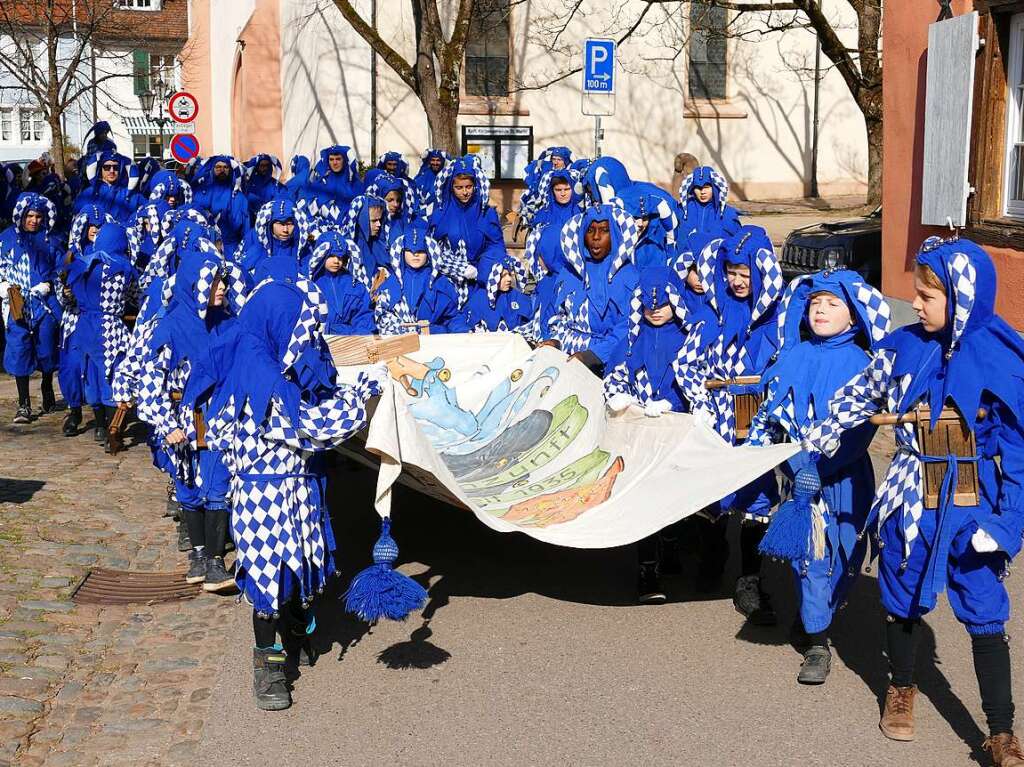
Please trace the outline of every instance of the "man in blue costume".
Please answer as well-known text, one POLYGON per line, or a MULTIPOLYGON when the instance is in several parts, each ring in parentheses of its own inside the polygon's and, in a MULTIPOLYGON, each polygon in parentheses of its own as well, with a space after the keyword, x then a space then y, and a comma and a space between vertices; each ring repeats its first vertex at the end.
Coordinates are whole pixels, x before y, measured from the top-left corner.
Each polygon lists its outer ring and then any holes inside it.
POLYGON ((211 224, 215 224, 219 227, 223 240, 225 252, 229 257, 233 255, 245 237, 250 223, 248 202, 242 190, 243 173, 240 165, 231 156, 217 155, 208 159, 197 173, 195 181, 193 206, 207 214, 211 224))
POLYGON ((581 362, 601 377, 618 363, 627 332, 631 301, 639 283, 638 272, 631 263, 638 235, 635 222, 621 207, 609 205, 597 205, 572 218, 562 231, 563 254, 567 263, 567 270, 578 278, 564 283, 556 299, 556 310, 549 324, 544 345, 554 345, 581 362))
POLYGON ((379 157, 375 166, 378 169, 396 178, 409 180, 409 164, 405 161, 400 152, 394 151, 387 151, 379 157))
MULTIPOLYGON (((787 441, 802 444, 814 423, 826 417, 833 394, 868 364, 869 354, 888 333, 891 310, 883 297, 855 272, 842 269, 803 276, 792 283, 780 303, 778 327, 780 354, 761 379, 768 393, 752 424, 747 444, 760 445, 787 441)), ((831 659, 827 633, 835 612, 843 605, 863 563, 866 547, 863 533, 876 482, 867 450, 876 429, 868 423, 844 434, 841 448, 834 456, 817 463, 822 488, 810 508, 807 524, 792 543, 793 551, 782 551, 774 538, 785 533, 786 510, 774 515, 761 549, 792 562, 800 611, 791 635, 804 656, 797 682, 804 684, 823 684, 829 674, 831 659)), ((792 472, 784 465, 785 472, 791 485, 792 472)))
MULTIPOLYGON (((619 413, 630 407, 639 409, 650 418, 670 412, 687 412, 688 408, 682 389, 677 379, 678 359, 686 337, 684 326, 686 311, 682 299, 683 287, 677 275, 666 266, 652 266, 640 271, 638 287, 634 294, 627 335, 621 352, 617 356, 622 359, 603 380, 608 409, 619 413)), ((678 548, 678 535, 681 524, 677 523, 638 542, 638 601, 642 604, 658 604, 667 601, 660 583, 660 574, 676 574, 681 571, 678 548)))
POLYGON ((729 190, 727 182, 719 172, 708 166, 702 166, 695 169, 683 182, 679 191, 682 216, 680 224, 681 234, 685 237, 697 232, 726 237, 735 233, 741 225, 736 209, 727 204, 729 190))
POLYGON ((447 153, 439 149, 429 149, 423 154, 421 165, 413 181, 420 198, 420 206, 428 216, 437 202, 436 191, 436 179, 450 159, 447 153))
POLYGON ((115 143, 110 137, 111 127, 108 121, 97 121, 89 130, 85 135, 86 141, 84 155, 89 156, 104 152, 117 152, 117 148, 115 143))
POLYGON ((319 159, 307 186, 307 195, 320 206, 334 204, 343 215, 353 199, 364 191, 364 186, 359 176, 358 159, 354 151, 348 146, 335 145, 321 150, 319 159))
POLYGON ((87 205, 97 205, 118 222, 127 225, 142 201, 135 189, 138 179, 135 168, 129 158, 110 150, 106 150, 94 156, 86 166, 85 176, 88 185, 84 187, 75 199, 74 210, 76 214, 87 205))
POLYGON ((974 665, 990 736, 982 745, 999 767, 1024 764, 1020 741, 1013 733, 1014 710, 1009 645, 1006 629, 1011 604, 1003 580, 1011 560, 1020 552, 1024 527, 1024 441, 1020 405, 1024 387, 1024 342, 994 311, 998 278, 992 260, 984 250, 967 239, 942 240, 934 237, 925 241, 916 258, 914 308, 921 322, 895 330, 878 345, 879 351, 865 370, 835 394, 827 418, 813 429, 806 443, 814 449, 796 475, 794 491, 814 498, 818 464, 839 451, 843 432, 858 427, 884 407, 894 414, 912 413, 921 405, 930 407, 929 426, 933 429, 944 408, 953 408, 959 433, 974 435, 975 455, 953 456, 946 442, 918 440, 928 433, 908 422, 896 426, 897 450, 869 513, 868 528, 877 523, 880 598, 887 615, 885 629, 890 681, 879 729, 888 738, 905 741, 914 739, 915 651, 922 616, 933 610, 945 589, 953 612, 970 635, 974 665), (978 484, 962 497, 957 475, 971 465, 978 484), (925 468, 941 466, 942 480, 931 485, 932 497, 926 493, 925 468))
MULTIPOLYGON (((705 385, 708 380, 731 381, 739 377, 760 376, 777 350, 776 308, 783 289, 782 273, 769 238, 761 227, 746 226, 725 241, 717 258, 708 305, 690 318, 691 325, 679 367, 691 411, 728 441, 739 445, 734 396, 760 393, 761 384, 730 384, 709 391, 705 385)), ((773 625, 777 619, 768 595, 761 589, 761 556, 758 550, 772 506, 779 500, 774 474, 770 472, 703 511, 697 587, 703 591, 716 591, 729 555, 726 534, 729 512, 735 510, 743 515, 740 534, 741 576, 736 582, 733 601, 736 609, 755 625, 773 625)))
POLYGON ((280 161, 277 157, 265 153, 261 153, 254 156, 245 162, 245 168, 246 176, 244 186, 246 196, 248 203, 250 216, 254 219, 261 206, 278 196, 285 191, 284 185, 278 182, 282 169, 280 161))
POLYGON ((333 231, 325 231, 318 236, 310 258, 310 277, 322 294, 327 310, 326 333, 337 335, 370 335, 376 332, 373 309, 368 288, 368 277, 362 263, 360 251, 354 242, 333 231))
POLYGON ((427 233, 427 226, 422 222, 414 222, 391 248, 391 274, 380 287, 375 298, 375 320, 381 335, 396 335, 413 332, 428 334, 468 332, 468 324, 459 309, 459 297, 455 285, 438 271, 437 264, 442 258, 442 245, 427 233))
POLYGON ((30 423, 32 416, 29 389, 29 377, 37 370, 42 373, 40 414, 52 412, 56 406, 53 388, 53 375, 58 366, 61 309, 55 294, 59 245, 51 233, 56 221, 56 210, 52 202, 43 196, 32 193, 22 193, 13 209, 11 226, 0 235, 0 297, 5 327, 6 342, 3 361, 5 370, 16 378, 18 406, 13 422, 21 424, 30 423), (17 312, 20 298, 20 317, 17 312))

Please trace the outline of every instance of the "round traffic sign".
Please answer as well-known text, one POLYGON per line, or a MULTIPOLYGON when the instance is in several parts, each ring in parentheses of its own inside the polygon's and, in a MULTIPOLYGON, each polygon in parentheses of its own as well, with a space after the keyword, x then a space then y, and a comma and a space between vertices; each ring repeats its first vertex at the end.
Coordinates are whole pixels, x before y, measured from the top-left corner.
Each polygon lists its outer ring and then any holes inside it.
POLYGON ((197 138, 191 134, 175 134, 170 141, 170 152, 172 157, 177 161, 184 164, 195 157, 199 154, 200 146, 197 138))
POLYGON ((199 107, 197 99, 190 92, 180 91, 173 94, 168 101, 168 110, 173 120, 179 123, 188 123, 194 121, 198 115, 199 107))

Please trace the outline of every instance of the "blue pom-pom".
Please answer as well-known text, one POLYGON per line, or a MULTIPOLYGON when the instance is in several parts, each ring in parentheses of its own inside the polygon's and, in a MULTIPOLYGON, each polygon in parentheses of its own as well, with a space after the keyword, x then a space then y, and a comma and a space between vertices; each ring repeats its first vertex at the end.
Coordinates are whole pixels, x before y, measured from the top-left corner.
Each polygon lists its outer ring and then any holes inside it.
POLYGON ((393 564, 398 558, 398 547, 390 533, 390 518, 383 518, 381 534, 373 549, 374 563, 356 575, 344 596, 346 610, 373 624, 382 618, 393 620, 404 620, 414 610, 422 608, 426 600, 427 592, 421 585, 408 576, 394 569, 393 564))
POLYGON ((772 517, 768 528, 759 546, 759 551, 768 556, 793 561, 805 560, 809 548, 811 532, 811 517, 809 505, 798 503, 794 498, 781 505, 772 517))

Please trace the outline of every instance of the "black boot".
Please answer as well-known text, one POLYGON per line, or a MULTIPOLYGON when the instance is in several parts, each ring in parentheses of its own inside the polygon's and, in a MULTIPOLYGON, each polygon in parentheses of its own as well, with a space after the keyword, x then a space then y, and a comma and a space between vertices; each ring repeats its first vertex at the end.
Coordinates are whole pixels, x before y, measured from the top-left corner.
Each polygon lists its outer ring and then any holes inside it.
POLYGON ((41 413, 45 414, 55 412, 57 408, 53 385, 53 373, 44 373, 41 382, 41 413))
POLYGON ((101 444, 106 443, 108 435, 107 432, 107 421, 106 408, 102 405, 92 407, 93 411, 95 425, 94 434, 94 440, 101 444))
POLYGON ((664 604, 668 598, 661 587, 656 565, 652 563, 642 563, 639 568, 638 583, 638 603, 643 604, 664 604))
POLYGON ((82 421, 82 412, 81 407, 73 407, 69 409, 68 414, 63 423, 62 432, 65 437, 72 437, 77 435, 82 421))
POLYGON ((29 376, 16 376, 16 382, 18 397, 18 407, 12 423, 19 424, 26 424, 30 423, 32 419, 29 392, 29 376))
POLYGON ((237 591, 234 575, 224 565, 223 556, 212 556, 207 559, 205 577, 203 587, 204 591, 218 593, 232 593, 237 591))
POLYGON ((191 551, 192 547, 185 522, 184 518, 184 514, 182 514, 177 524, 178 536, 177 548, 179 552, 186 552, 191 551))
POLYGON ((760 575, 745 575, 737 579, 733 600, 736 610, 745 616, 752 625, 771 626, 777 624, 777 617, 768 594, 761 589, 760 575))
POLYGON ((290 707, 291 701, 285 674, 286 655, 282 650, 275 648, 254 648, 253 654, 254 672, 253 686, 256 705, 260 710, 273 711, 283 710, 290 707))
POLYGON ((202 549, 194 548, 188 552, 189 564, 189 568, 186 575, 186 583, 193 584, 203 583, 205 579, 207 570, 208 559, 202 549))

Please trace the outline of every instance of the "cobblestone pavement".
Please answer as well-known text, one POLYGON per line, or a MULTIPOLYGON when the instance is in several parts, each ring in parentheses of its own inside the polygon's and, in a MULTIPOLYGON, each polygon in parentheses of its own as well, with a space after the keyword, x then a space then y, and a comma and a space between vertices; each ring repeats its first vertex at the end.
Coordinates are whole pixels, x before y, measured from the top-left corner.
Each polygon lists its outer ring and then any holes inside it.
POLYGON ((150 571, 172 571, 184 568, 172 521, 161 517, 165 502, 165 482, 151 464, 149 452, 143 444, 112 458, 104 454, 89 432, 67 439, 59 434, 64 413, 47 415, 26 426, 9 425, 16 398, 13 379, 0 374, 0 765, 167 766, 194 763, 214 677, 222 657, 225 625, 240 615, 233 598, 205 595, 179 603, 106 607, 74 604, 69 600, 73 587, 93 566, 150 571))

